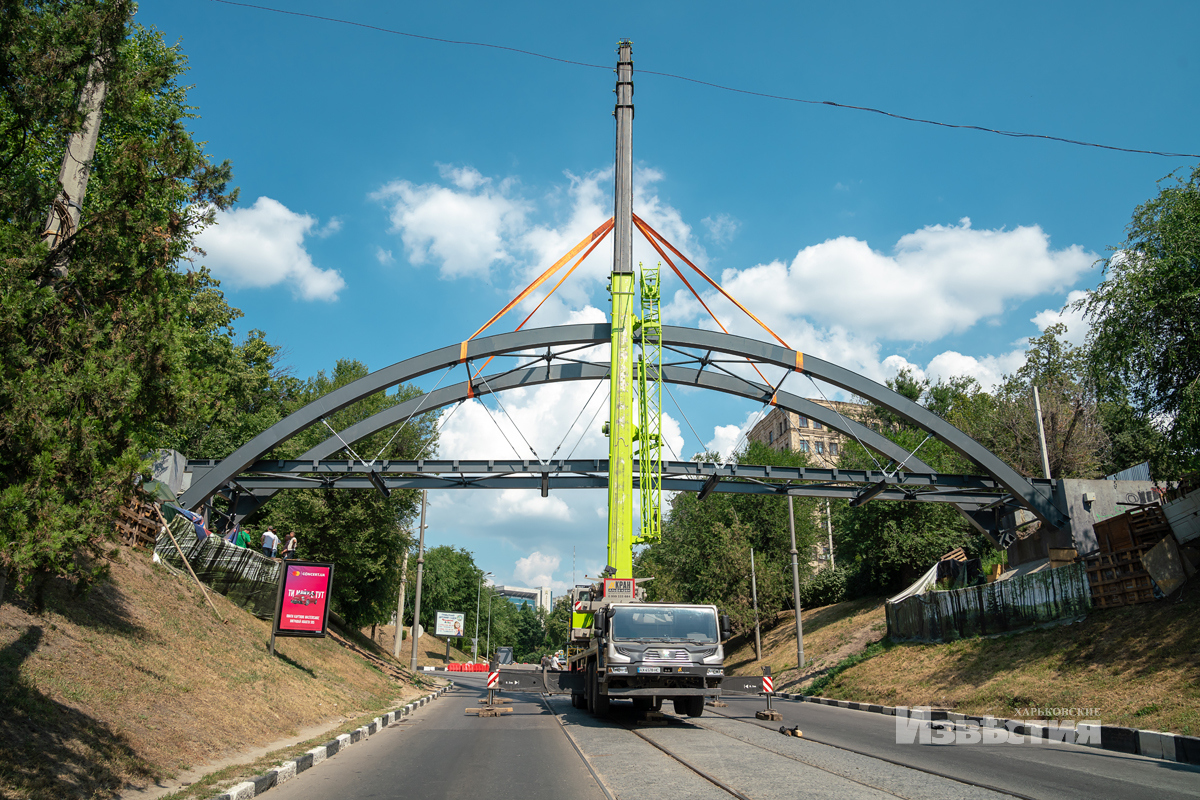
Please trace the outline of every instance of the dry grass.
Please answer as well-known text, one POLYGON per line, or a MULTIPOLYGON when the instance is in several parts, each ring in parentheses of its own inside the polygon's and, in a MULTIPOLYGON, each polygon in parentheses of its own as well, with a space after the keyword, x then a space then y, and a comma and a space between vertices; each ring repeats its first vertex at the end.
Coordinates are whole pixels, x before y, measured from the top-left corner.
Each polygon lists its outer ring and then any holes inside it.
MULTIPOLYGON (((1189 585, 1183 589, 1183 597, 1123 608, 1092 611, 1084 622, 995 637, 970 639, 944 644, 894 644, 875 656, 838 672, 821 691, 823 696, 889 705, 928 705, 967 714, 1029 719, 1053 715, 1030 713, 1030 709, 1096 709, 1081 718, 1097 718, 1106 724, 1200 735, 1200 628, 1194 623, 1200 608, 1200 587, 1189 585)), ((727 663, 738 674, 758 674, 757 666, 771 664, 773 674, 785 673, 776 689, 802 690, 820 672, 862 651, 885 634, 883 610, 878 600, 864 600, 818 609, 804 613, 805 656, 817 662, 807 668, 804 682, 795 682, 795 642, 792 612, 781 614, 763 637, 763 662, 753 660, 753 633, 737 637, 727 649, 727 663)))
POLYGON ((8 602, 0 610, 0 746, 16 757, 0 761, 0 795, 13 798, 111 797, 127 786, 141 786, 183 770, 294 735, 302 728, 345 720, 388 707, 421 691, 396 682, 331 640, 279 639, 275 660, 268 655, 269 626, 214 594, 213 599, 228 623, 220 624, 193 584, 150 564, 149 553, 121 548, 109 581, 95 588, 84 602, 71 598, 65 585, 48 589, 46 610, 40 615, 8 602))
POLYGON ((726 646, 726 667, 734 675, 759 675, 761 666, 770 666, 777 691, 802 689, 843 659, 861 651, 886 634, 886 623, 882 601, 877 598, 865 598, 823 607, 804 610, 802 615, 805 667, 802 675, 796 672, 797 659, 794 614, 792 610, 783 611, 762 626, 762 661, 756 660, 753 630, 735 637, 726 646))
POLYGON ((1183 602, 1168 600, 1117 609, 1093 610, 1084 622, 994 638, 972 639, 941 645, 899 644, 885 653, 846 670, 833 681, 826 696, 897 705, 933 705, 965 713, 1030 718, 1038 715, 1018 713, 1022 708, 1096 708, 1096 717, 1109 724, 1195 735, 1200 733, 1200 629, 1194 623, 1200 607, 1200 588, 1185 586, 1183 602))
MULTIPOLYGON (((446 662, 446 648, 445 639, 440 639, 428 633, 424 633, 418 643, 418 666, 444 666, 446 662)), ((394 646, 394 625, 381 625, 376 628, 374 640, 381 650, 391 654, 394 646)), ((449 650, 451 661, 461 663, 469 661, 471 655, 451 646, 449 650)), ((405 665, 411 664, 411 651, 408 636, 404 640, 399 660, 405 665)), ((371 628, 366 628, 361 632, 369 642, 371 636, 371 628)))

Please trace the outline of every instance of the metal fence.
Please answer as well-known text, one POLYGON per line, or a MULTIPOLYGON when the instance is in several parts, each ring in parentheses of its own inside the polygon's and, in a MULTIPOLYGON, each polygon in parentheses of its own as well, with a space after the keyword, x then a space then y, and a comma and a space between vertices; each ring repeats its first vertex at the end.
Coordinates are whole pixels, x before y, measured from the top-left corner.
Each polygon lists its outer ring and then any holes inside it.
MULTIPOLYGON (((197 540, 193 526, 180 515, 171 522, 172 530, 193 570, 201 581, 239 606, 264 619, 270 619, 274 612, 277 588, 281 563, 266 557, 254 549, 238 547, 216 536, 210 536, 202 541, 197 540)), ((164 532, 157 540, 155 551, 161 560, 178 568, 184 568, 179 555, 169 537, 164 532)))
POLYGON ((1090 591, 1084 565, 1077 563, 1055 569, 1049 569, 988 584, 950 591, 931 591, 886 604, 888 634, 894 640, 950 641, 960 638, 1015 631, 1041 624, 1084 617, 1091 606, 1090 591))

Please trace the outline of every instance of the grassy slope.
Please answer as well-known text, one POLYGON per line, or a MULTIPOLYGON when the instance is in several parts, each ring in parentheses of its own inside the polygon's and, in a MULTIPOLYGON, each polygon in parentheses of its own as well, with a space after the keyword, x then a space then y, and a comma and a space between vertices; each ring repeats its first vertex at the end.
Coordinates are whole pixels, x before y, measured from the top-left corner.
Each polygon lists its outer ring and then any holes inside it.
POLYGON ((190 579, 180 578, 150 564, 149 553, 120 548, 109 581, 95 588, 84 602, 72 599, 62 585, 47 591, 47 609, 39 615, 9 603, 0 606, 0 708, 0 751, 12 748, 18 757, 0 760, 0 797, 109 797, 126 784, 142 785, 157 778, 293 735, 300 729, 381 709, 420 690, 397 683, 331 640, 279 639, 276 644, 278 659, 268 655, 269 626, 216 595, 211 596, 228 624, 220 624, 190 579))
MULTIPOLYGON (((1096 717, 1108 724, 1200 735, 1200 628, 1194 623, 1200 608, 1200 588, 1186 586, 1182 597, 1124 608, 1092 611, 1084 622, 989 638, 971 639, 945 644, 899 644, 838 674, 821 693, 830 697, 893 705, 929 705, 971 714, 1032 718, 1037 715, 1018 711, 1025 708, 1070 708, 1097 709, 1096 717)), ((853 601, 804 614, 806 660, 836 651, 839 659, 852 655, 846 648, 859 641, 858 653, 881 634, 882 608, 867 608, 876 601, 853 601)), ((781 615, 779 622, 764 638, 764 662, 778 668, 795 664, 795 637, 790 615, 781 615)), ((754 673, 752 632, 748 642, 741 636, 727 661, 742 674, 754 673)))

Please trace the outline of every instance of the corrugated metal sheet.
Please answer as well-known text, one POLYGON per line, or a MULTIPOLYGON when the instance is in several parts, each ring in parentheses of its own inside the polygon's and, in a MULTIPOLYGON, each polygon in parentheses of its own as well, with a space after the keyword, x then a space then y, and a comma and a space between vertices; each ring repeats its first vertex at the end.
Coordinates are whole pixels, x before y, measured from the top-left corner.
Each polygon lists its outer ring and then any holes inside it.
POLYGON ((951 591, 934 591, 886 604, 888 635, 895 640, 947 641, 965 637, 1015 631, 1048 622, 1083 617, 1091 606, 1090 591, 1083 562, 1054 569, 1045 570, 989 584, 951 591))
POLYGON ((1127 481, 1151 481, 1149 462, 1147 461, 1121 471, 1112 475, 1106 476, 1106 480, 1127 481))

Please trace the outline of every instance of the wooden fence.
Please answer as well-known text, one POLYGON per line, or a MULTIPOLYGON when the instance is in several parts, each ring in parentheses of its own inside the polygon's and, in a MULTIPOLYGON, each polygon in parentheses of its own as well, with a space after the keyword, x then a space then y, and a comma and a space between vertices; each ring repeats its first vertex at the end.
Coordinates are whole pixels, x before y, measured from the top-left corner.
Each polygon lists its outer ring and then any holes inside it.
POLYGON ((950 641, 960 638, 1014 631, 1041 624, 1083 617, 1091 607, 1090 591, 1084 565, 1077 563, 1055 569, 1048 569, 1003 581, 950 591, 931 591, 886 604, 888 634, 894 640, 950 641))

